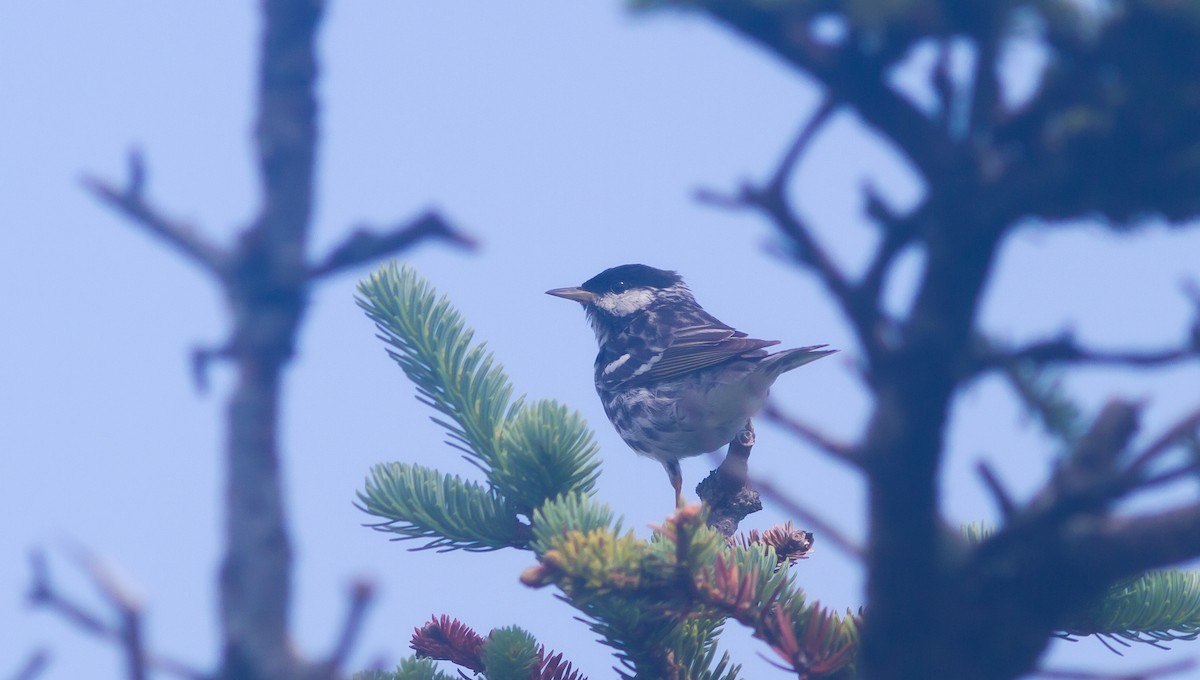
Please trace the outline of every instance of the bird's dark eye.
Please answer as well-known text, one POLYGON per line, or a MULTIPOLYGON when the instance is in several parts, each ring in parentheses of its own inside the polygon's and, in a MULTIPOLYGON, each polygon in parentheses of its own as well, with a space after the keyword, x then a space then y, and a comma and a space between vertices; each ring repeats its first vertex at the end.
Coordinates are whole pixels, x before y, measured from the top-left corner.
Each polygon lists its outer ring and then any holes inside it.
POLYGON ((629 284, 623 280, 617 280, 611 287, 612 292, 616 293, 620 293, 624 292, 630 288, 629 284))

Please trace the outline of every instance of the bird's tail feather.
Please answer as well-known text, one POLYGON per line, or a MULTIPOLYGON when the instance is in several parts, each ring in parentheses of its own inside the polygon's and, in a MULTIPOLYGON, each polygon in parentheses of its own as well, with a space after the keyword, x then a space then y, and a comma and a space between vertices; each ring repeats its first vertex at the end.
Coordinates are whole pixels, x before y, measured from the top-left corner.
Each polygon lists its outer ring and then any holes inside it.
POLYGON ((804 347, 784 350, 771 355, 763 360, 763 367, 771 374, 776 376, 837 352, 837 349, 824 349, 829 345, 815 345, 804 347))

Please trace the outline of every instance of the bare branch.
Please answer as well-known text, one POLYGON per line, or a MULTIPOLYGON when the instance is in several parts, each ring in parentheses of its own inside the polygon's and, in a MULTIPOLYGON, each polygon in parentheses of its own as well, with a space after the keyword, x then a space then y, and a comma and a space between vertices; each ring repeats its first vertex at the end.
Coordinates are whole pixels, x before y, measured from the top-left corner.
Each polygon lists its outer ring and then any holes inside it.
POLYGON ((830 544, 852 558, 861 561, 865 559, 865 552, 862 546, 822 517, 818 512, 811 510, 793 497, 790 493, 782 491, 769 481, 751 477, 750 483, 764 496, 781 506, 785 512, 795 517, 806 526, 812 529, 817 538, 828 540, 830 544))
POLYGON ((1016 505, 1010 494, 1001 482, 993 469, 984 461, 978 461, 976 468, 977 472, 992 496, 997 505, 1003 519, 1007 521, 1016 513, 1016 505))
POLYGON ((146 680, 146 656, 142 637, 141 602, 128 586, 122 582, 111 568, 93 554, 81 551, 79 555, 80 564, 89 575, 105 597, 119 614, 120 622, 117 630, 126 656, 129 680, 146 680))
POLYGON ((813 231, 792 208, 787 196, 787 182, 799 159, 816 134, 837 108, 833 100, 827 99, 805 123, 765 185, 760 188, 745 182, 736 196, 730 196, 708 189, 698 189, 693 196, 699 202, 726 209, 754 209, 766 215, 789 241, 788 254, 796 261, 815 272, 823 284, 838 301, 844 312, 854 325, 862 342, 869 347, 874 347, 871 329, 879 313, 872 301, 863 301, 814 235, 813 231))
POLYGON ((1118 351, 1089 349, 1077 343, 1073 335, 1068 332, 1056 338, 1040 341, 1015 350, 1007 351, 990 348, 981 351, 975 360, 979 371, 1025 362, 1040 365, 1063 363, 1141 367, 1153 367, 1164 366, 1187 360, 1200 359, 1200 346, 1191 346, 1145 351, 1118 351))
POLYGON ((805 32, 792 21, 781 21, 772 7, 741 2, 707 3, 704 9, 750 39, 764 45, 787 61, 816 78, 826 87, 829 97, 839 104, 849 104, 870 125, 891 139, 926 177, 932 176, 954 152, 952 142, 919 110, 907 99, 889 86, 884 73, 889 64, 855 48, 868 40, 853 35, 845 41, 846 47, 832 51, 805 38, 805 32))
POLYGON ((825 98, 817 109, 802 127, 800 132, 786 151, 768 183, 764 188, 764 192, 782 196, 786 194, 787 184, 801 156, 815 137, 817 133, 837 110, 838 106, 832 98, 825 98))
POLYGON ((392 227, 383 233, 376 233, 364 227, 357 228, 320 263, 309 270, 308 279, 315 280, 344 271, 350 268, 401 252, 425 239, 440 238, 466 249, 473 249, 477 246, 474 240, 458 231, 435 212, 426 212, 413 221, 392 227))
POLYGON ((50 656, 48 652, 44 649, 36 649, 29 657, 26 661, 16 672, 12 677, 15 680, 34 680, 48 667, 50 656))
POLYGON ((1162 454, 1194 433, 1200 426, 1200 406, 1180 419, 1162 435, 1149 445, 1140 453, 1135 456, 1133 462, 1128 466, 1129 473, 1140 473, 1162 454))
POLYGON ((372 581, 361 579, 354 583, 351 589, 349 608, 338 640, 330 656, 322 665, 319 677, 336 678, 349 657, 351 650, 359 635, 366 611, 374 596, 375 587, 372 581))
POLYGON ((923 211, 919 210, 906 218, 896 214, 882 199, 872 185, 866 183, 862 188, 866 205, 864 211, 884 228, 883 236, 857 286, 861 299, 875 301, 879 300, 886 276, 892 264, 903 249, 912 242, 916 231, 916 226, 923 217, 923 211))
POLYGON ((796 436, 810 443, 820 450, 838 461, 846 464, 858 470, 862 470, 862 463, 858 448, 853 445, 837 441, 813 427, 791 416, 784 414, 774 401, 769 401, 761 412, 762 416, 796 436))
POLYGON ((209 242, 188 225, 166 217, 145 200, 143 192, 145 181, 144 162, 140 151, 134 150, 129 153, 127 183, 125 189, 120 189, 100 179, 86 175, 82 180, 83 185, 103 202, 124 215, 151 234, 162 239, 217 278, 223 277, 229 262, 229 255, 218 246, 209 242))
POLYGON ((136 597, 120 584, 113 573, 94 558, 85 555, 80 564, 120 616, 120 624, 115 625, 58 592, 52 584, 45 555, 39 550, 31 553, 32 582, 28 597, 32 605, 45 607, 55 612, 77 627, 94 636, 120 643, 124 649, 128 668, 128 677, 132 680, 144 680, 147 668, 155 668, 188 680, 208 680, 208 676, 180 662, 145 653, 141 637, 141 609, 136 597))

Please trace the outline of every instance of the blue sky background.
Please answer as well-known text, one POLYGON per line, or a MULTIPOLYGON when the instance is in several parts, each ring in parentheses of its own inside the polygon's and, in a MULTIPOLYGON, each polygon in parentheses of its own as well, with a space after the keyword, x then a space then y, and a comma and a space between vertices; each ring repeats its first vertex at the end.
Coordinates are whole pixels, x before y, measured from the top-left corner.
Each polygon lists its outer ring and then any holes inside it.
MULTIPOLYGON (((843 323, 812 277, 767 253, 776 236, 760 218, 697 205, 690 192, 764 177, 817 102, 814 84, 726 31, 698 17, 669 13, 634 17, 613 0, 566 3, 405 3, 363 0, 332 4, 322 38, 321 131, 313 257, 325 252, 356 223, 392 224, 433 205, 482 242, 474 255, 431 244, 407 257, 459 308, 508 370, 519 393, 558 399, 581 410, 596 430, 605 462, 598 494, 643 535, 671 510, 671 490, 659 465, 629 452, 606 422, 590 381, 595 342, 577 305, 542 295, 619 263, 640 262, 682 271, 705 307, 729 324, 788 346, 828 343, 845 351, 786 377, 774 392, 785 408, 841 437, 854 437, 866 418, 867 396, 855 377, 856 350, 843 323)), ((8 322, 0 341, 0 677, 7 677, 38 647, 54 655, 44 678, 121 677, 116 649, 24 604, 30 548, 49 549, 56 581, 75 597, 102 606, 71 558, 83 548, 114 564, 146 602, 149 648, 207 669, 217 659, 215 570, 219 556, 222 418, 229 373, 218 366, 209 395, 194 392, 186 362, 192 346, 221 342, 227 329, 222 300, 198 272, 85 195, 77 181, 84 172, 120 180, 129 147, 145 149, 151 198, 164 210, 227 242, 255 213, 257 194, 249 143, 258 25, 255 3, 68 2, 0 3, 0 312, 8 322)), ((476 471, 450 450, 351 298, 365 269, 315 289, 285 396, 282 440, 296 559, 294 621, 298 647, 311 657, 328 652, 343 616, 348 584, 359 575, 377 579, 380 593, 354 657, 356 666, 405 656, 410 631, 434 614, 451 614, 480 631, 518 623, 595 678, 610 677, 611 656, 548 590, 531 591, 515 580, 532 561, 527 553, 416 554, 359 525, 368 518, 350 505, 371 465, 384 460, 415 461, 471 477, 476 471)), ((1187 329, 1188 309, 1178 281, 1199 276, 1200 236, 1153 227, 1123 238, 1083 223, 1051 233, 1026 229, 1007 244, 982 314, 986 328, 1016 341, 1074 328, 1085 340, 1116 347, 1176 343, 1187 329)), ((837 259, 854 272, 864 264, 877 232, 863 219, 861 186, 868 181, 899 210, 919 200, 921 185, 879 138, 841 114, 815 144, 793 180, 797 201, 837 259)), ((1018 494, 1029 494, 1043 478, 1054 451, 996 380, 966 390, 954 414, 944 478, 946 515, 954 523, 996 516, 972 469, 984 457, 1018 494)), ((776 428, 763 425, 753 467, 857 537, 863 537, 863 488, 856 476, 776 428)), ((1151 373, 1090 369, 1067 381, 1089 409, 1118 394, 1148 399, 1143 441, 1200 400, 1196 368, 1151 373)), ((816 555, 795 568, 812 596, 837 609, 861 604, 862 570, 818 537, 816 555)), ((1087 640, 1056 645, 1049 661, 1059 667, 1140 668, 1198 654, 1194 643, 1171 653, 1139 648, 1122 660, 1087 640)), ((783 677, 756 657, 766 650, 732 627, 726 637, 750 677, 783 677)), ((889 302, 904 307, 915 260, 893 279, 889 302)), ((1191 482, 1139 502, 1149 508, 1194 492, 1191 482)), ((787 517, 771 506, 743 526, 765 527, 787 517)), ((699 459, 683 467, 688 490, 710 469, 699 459)), ((1032 60, 1017 60, 1013 77, 1029 83, 1032 60)))

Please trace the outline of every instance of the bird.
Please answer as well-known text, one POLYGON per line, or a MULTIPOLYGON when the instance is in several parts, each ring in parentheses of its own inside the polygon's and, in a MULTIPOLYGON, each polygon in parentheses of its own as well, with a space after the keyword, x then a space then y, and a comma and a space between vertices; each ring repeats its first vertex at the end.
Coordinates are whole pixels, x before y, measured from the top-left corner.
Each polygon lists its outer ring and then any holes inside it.
POLYGON ((576 287, 554 288, 545 294, 581 303, 600 347, 594 365, 594 382, 606 414, 621 437, 635 452, 661 462, 675 491, 676 507, 683 505, 680 459, 715 451, 730 442, 763 406, 772 385, 781 374, 837 352, 826 345, 813 345, 769 353, 765 348, 778 345, 781 341, 756 339, 718 320, 699 305, 679 273, 639 264, 628 264, 609 268, 576 287))

